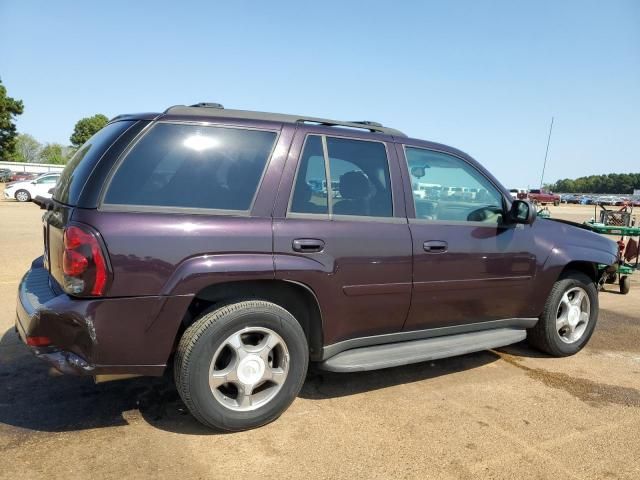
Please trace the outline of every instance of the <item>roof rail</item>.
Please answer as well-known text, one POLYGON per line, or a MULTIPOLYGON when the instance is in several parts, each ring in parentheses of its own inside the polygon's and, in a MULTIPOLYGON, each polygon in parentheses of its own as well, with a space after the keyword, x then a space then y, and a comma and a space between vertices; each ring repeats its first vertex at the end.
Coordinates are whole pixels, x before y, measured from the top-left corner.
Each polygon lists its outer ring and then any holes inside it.
POLYGON ((370 126, 379 127, 383 127, 383 125, 381 123, 372 121, 353 121, 349 123, 351 123, 360 124, 370 126))
POLYGON ((303 123, 368 130, 372 132, 404 137, 406 134, 393 128, 385 127, 381 123, 370 121, 341 121, 298 115, 293 115, 252 111, 227 109, 216 103, 207 103, 203 102, 192 106, 177 105, 167 108, 164 112, 165 115, 185 115, 203 117, 219 117, 290 123, 303 123))
POLYGON ((199 103, 191 105, 191 107, 195 107, 210 108, 224 109, 223 105, 219 103, 209 102, 199 102, 199 103))

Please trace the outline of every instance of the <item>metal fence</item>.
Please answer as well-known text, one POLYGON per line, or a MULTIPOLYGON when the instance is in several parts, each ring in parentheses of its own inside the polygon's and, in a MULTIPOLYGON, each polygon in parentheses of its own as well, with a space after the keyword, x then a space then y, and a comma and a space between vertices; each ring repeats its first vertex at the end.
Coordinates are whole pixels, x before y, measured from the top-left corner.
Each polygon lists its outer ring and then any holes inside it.
POLYGON ((26 163, 16 162, 0 161, 0 169, 7 168, 15 172, 40 173, 56 172, 60 172, 64 169, 64 165, 58 165, 38 163, 26 163))

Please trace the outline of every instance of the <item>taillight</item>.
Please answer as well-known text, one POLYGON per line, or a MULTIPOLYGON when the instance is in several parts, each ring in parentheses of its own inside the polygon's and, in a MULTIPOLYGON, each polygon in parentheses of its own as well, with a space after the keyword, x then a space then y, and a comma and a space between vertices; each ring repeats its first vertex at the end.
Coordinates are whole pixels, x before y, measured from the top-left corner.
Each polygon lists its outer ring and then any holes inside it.
POLYGON ((64 275, 64 288, 69 294, 100 296, 104 293, 109 274, 105 255, 97 238, 93 233, 77 225, 73 225, 66 228, 64 232, 64 249, 62 263, 64 275))
POLYGON ((45 336, 28 336, 27 335, 26 340, 27 345, 35 347, 42 347, 50 345, 52 343, 50 338, 45 336))

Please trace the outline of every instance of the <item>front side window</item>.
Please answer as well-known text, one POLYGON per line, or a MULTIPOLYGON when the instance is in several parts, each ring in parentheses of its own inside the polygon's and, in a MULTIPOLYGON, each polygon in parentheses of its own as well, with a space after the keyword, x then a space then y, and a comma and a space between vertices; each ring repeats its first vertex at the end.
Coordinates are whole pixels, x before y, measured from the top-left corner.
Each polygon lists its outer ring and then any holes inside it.
POLYGON ((59 177, 58 175, 53 175, 49 176, 41 177, 35 181, 37 182, 35 183, 42 184, 55 184, 57 181, 59 177))
POLYGON ((502 195, 480 172, 459 158, 442 153, 414 147, 405 147, 405 153, 410 175, 416 214, 416 218, 438 221, 476 221, 496 224, 501 223, 503 214, 502 195))
POLYGON ((133 147, 115 173, 104 199, 104 204, 115 205, 178 207, 189 208, 244 211, 249 210, 276 139, 276 132, 185 124, 158 123, 133 147))
POLYGON ((386 149, 384 143, 333 137, 324 137, 326 141, 326 152, 322 144, 323 136, 311 135, 307 137, 301 157, 290 208, 293 213, 314 213, 353 216, 380 217, 389 217, 393 216, 391 186, 386 149), (327 172, 330 172, 330 181, 327 181, 327 172))

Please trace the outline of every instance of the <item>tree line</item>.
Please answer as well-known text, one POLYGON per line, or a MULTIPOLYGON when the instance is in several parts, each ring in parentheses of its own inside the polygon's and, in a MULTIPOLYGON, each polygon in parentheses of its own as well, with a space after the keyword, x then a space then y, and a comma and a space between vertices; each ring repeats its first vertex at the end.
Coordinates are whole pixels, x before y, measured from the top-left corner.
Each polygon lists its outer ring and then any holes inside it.
POLYGON ((108 123, 108 119, 105 115, 99 114, 79 120, 76 124, 70 139, 70 145, 64 145, 57 143, 40 143, 32 135, 18 132, 15 123, 16 117, 24 113, 24 103, 7 95, 7 91, 0 78, 0 160, 8 161, 38 163, 65 164, 72 157, 76 150, 98 131, 108 123))
POLYGON ((632 194, 635 189, 640 189, 640 173, 611 173, 613 174, 594 175, 576 178, 577 179, 563 179, 558 181, 554 184, 549 185, 550 191, 565 193, 593 193, 616 194, 632 194))

